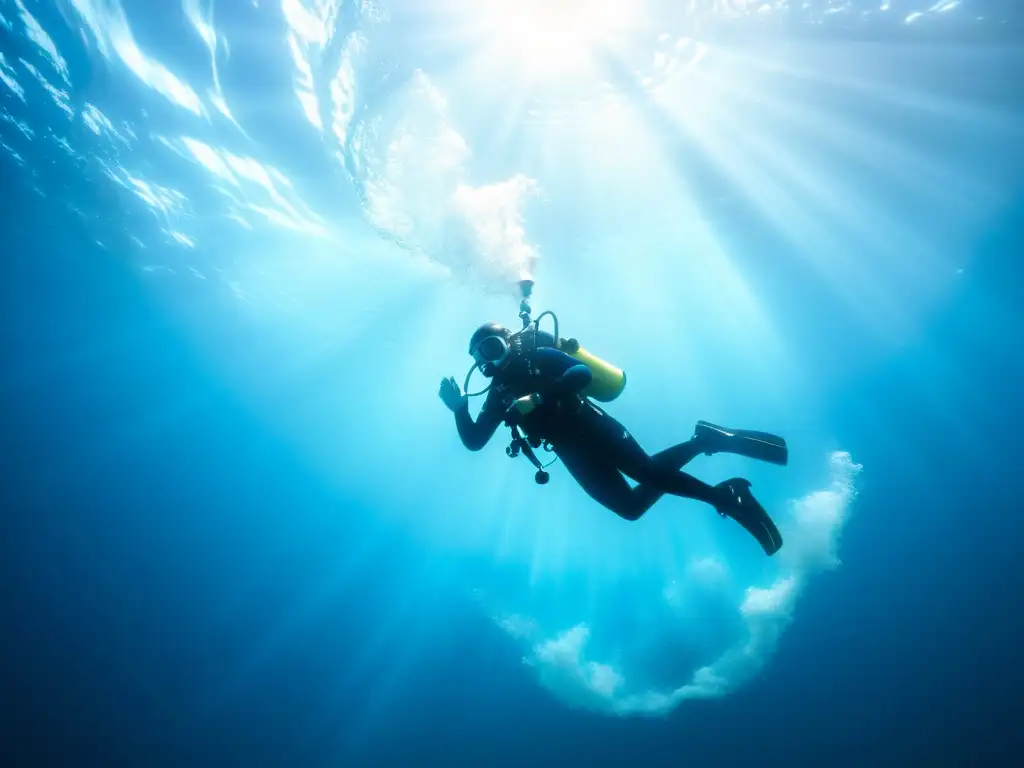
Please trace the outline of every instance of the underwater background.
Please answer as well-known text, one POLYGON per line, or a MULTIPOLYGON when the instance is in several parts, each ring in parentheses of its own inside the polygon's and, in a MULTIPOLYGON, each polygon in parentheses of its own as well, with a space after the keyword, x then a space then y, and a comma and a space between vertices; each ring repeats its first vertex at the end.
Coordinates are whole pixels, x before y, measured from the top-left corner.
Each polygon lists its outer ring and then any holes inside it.
POLYGON ((0 0, 0 353, 0 622, 0 764, 5 766, 636 765, 1019 765, 1024 758, 1020 453, 1024 388, 1024 4, 1011 0, 660 1, 412 0, 0 0), (469 334, 487 319, 515 325, 521 275, 535 278, 534 310, 555 309, 562 331, 629 373, 625 394, 608 407, 651 452, 688 438, 697 419, 784 434, 792 457, 784 470, 728 455, 697 459, 690 469, 708 483, 744 475, 785 534, 783 551, 768 559, 740 527, 696 502, 665 498, 637 523, 626 523, 585 496, 557 464, 543 488, 524 459, 507 460, 503 430, 481 453, 466 452, 436 391, 443 376, 465 377, 469 334))

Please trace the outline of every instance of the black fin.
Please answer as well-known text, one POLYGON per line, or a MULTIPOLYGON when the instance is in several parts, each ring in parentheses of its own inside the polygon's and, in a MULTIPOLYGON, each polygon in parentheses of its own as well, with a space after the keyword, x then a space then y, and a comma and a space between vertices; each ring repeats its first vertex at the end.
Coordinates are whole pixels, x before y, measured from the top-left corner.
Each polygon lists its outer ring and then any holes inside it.
POLYGON ((783 466, 788 465, 788 447, 784 438, 769 433, 751 430, 740 430, 723 427, 704 421, 698 421, 695 428, 695 437, 707 440, 710 447, 705 453, 710 454, 720 452, 730 453, 783 466))
POLYGON ((752 494, 749 481, 741 479, 734 479, 726 482, 735 492, 738 503, 729 508, 720 510, 724 514, 733 519, 755 538, 768 556, 772 556, 781 549, 783 542, 781 534, 771 518, 752 494))

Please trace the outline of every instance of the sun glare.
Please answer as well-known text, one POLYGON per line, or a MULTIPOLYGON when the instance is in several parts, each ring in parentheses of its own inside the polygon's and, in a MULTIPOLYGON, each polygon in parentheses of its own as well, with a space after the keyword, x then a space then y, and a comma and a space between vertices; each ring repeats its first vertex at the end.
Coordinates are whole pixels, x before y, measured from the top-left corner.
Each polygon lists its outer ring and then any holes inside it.
POLYGON ((493 53, 514 58, 521 68, 535 74, 562 74, 586 68, 596 46, 606 43, 618 32, 625 30, 632 22, 638 4, 622 0, 482 0, 476 8, 488 28, 493 53))

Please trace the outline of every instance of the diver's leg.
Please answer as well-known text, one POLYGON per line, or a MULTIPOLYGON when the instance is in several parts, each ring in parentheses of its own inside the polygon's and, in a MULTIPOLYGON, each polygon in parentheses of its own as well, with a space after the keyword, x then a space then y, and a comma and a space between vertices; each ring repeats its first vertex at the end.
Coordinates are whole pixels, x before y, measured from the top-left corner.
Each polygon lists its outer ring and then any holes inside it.
MULTIPOLYGON (((671 447, 651 456, 652 460, 662 468, 676 472, 704 451, 704 443, 694 437, 687 441, 671 447)), ((630 491, 634 497, 633 502, 635 509, 640 511, 638 517, 648 510, 665 494, 665 490, 658 484, 640 483, 630 491)))
POLYGON ((651 458, 660 466, 678 470, 689 463, 698 455, 705 450, 703 443, 695 437, 691 439, 652 455, 651 458))
MULTIPOLYGON (((610 416, 602 413, 600 417, 591 420, 585 434, 593 451, 600 452, 606 462, 610 463, 619 471, 635 480, 639 487, 647 487, 633 503, 648 502, 648 507, 658 499, 651 496, 659 492, 695 499, 714 505, 722 499, 722 493, 714 487, 690 475, 656 460, 648 454, 622 425, 610 416)), ((696 445, 684 450, 681 443, 678 453, 680 458, 685 458, 689 450, 698 450, 696 445)))
POLYGON ((617 469, 638 481, 641 485, 651 489, 644 500, 634 498, 632 510, 639 517, 647 509, 640 509, 640 505, 652 497, 656 500, 658 491, 705 501, 713 506, 719 514, 733 518, 759 542, 766 554, 770 556, 776 553, 782 545, 782 538, 775 524, 750 491, 750 482, 738 477, 717 486, 710 486, 687 474, 670 467, 662 466, 651 457, 646 454, 632 436, 623 430, 621 438, 614 443, 615 447, 611 455, 617 469))
POLYGON ((782 545, 782 539, 774 523, 750 492, 750 482, 740 478, 735 478, 715 486, 711 486, 675 468, 668 461, 691 458, 694 450, 701 450, 703 446, 699 441, 678 445, 653 457, 648 455, 623 426, 603 412, 600 418, 588 421, 574 452, 561 453, 563 463, 588 494, 626 519, 635 520, 642 516, 659 497, 665 493, 700 500, 712 505, 719 514, 733 518, 756 538, 768 555, 774 554, 782 545), (627 475, 639 483, 636 489, 631 489, 620 473, 627 475))
POLYGON ((585 492, 593 499, 624 519, 634 521, 640 518, 654 502, 646 502, 646 497, 636 495, 624 476, 602 454, 600 448, 580 443, 560 446, 558 454, 562 464, 585 492))

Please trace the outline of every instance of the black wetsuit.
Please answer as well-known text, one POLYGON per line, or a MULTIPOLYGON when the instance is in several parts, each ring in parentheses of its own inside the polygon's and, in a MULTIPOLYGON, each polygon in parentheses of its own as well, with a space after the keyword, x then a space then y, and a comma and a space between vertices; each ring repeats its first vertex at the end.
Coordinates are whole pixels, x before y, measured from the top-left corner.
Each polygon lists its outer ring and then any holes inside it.
POLYGON ((591 382, 592 375, 589 369, 565 353, 549 346, 518 355, 497 373, 484 405, 475 422, 470 415, 467 403, 454 414, 462 443, 470 450, 480 450, 488 443, 516 399, 532 393, 541 394, 542 402, 531 413, 518 417, 518 425, 528 436, 548 441, 566 468, 587 494, 625 519, 637 520, 665 493, 701 500, 713 505, 719 497, 715 488, 679 470, 701 451, 693 440, 675 446, 653 456, 649 455, 620 423, 579 393, 591 382), (635 488, 629 486, 624 474, 639 483, 635 488))

